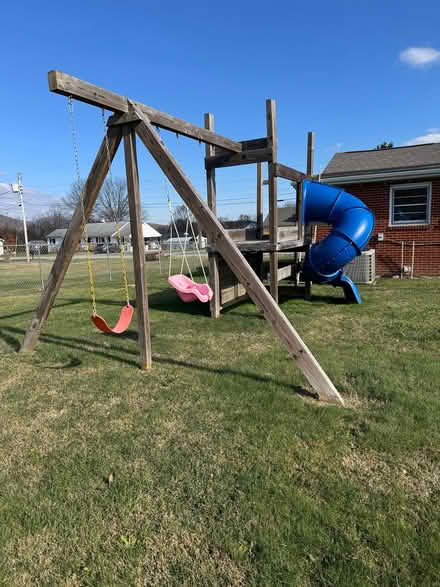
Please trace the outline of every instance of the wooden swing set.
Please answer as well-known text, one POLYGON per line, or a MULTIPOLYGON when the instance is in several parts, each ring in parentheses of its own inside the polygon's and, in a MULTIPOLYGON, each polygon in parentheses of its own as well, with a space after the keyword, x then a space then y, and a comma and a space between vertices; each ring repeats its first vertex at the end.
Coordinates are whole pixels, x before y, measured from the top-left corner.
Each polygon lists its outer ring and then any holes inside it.
MULTIPOLYGON (((152 357, 147 285, 144 268, 145 256, 141 217, 140 194, 136 146, 137 135, 208 236, 211 246, 215 246, 215 256, 210 255, 210 281, 214 294, 215 304, 219 305, 218 257, 222 259, 271 325, 320 399, 344 405, 343 399, 327 375, 280 308, 259 277, 215 215, 215 167, 254 163, 269 162, 269 201, 272 227, 271 242, 277 229, 276 196, 277 176, 298 182, 299 188, 306 174, 277 163, 277 145, 275 123, 275 103, 272 99, 266 102, 268 137, 238 142, 213 132, 213 115, 205 114, 205 129, 54 69, 48 73, 50 91, 114 112, 107 124, 108 128, 86 181, 82 200, 78 205, 53 265, 45 288, 21 347, 22 352, 33 351, 39 340, 41 330, 47 320, 73 256, 80 242, 84 229, 121 141, 124 147, 135 280, 139 364, 142 369, 151 369, 152 357), (204 201, 162 141, 155 126, 206 143, 206 159, 208 204, 204 201)), ((271 270, 271 290, 274 281, 278 285, 277 246, 270 248, 271 270)))

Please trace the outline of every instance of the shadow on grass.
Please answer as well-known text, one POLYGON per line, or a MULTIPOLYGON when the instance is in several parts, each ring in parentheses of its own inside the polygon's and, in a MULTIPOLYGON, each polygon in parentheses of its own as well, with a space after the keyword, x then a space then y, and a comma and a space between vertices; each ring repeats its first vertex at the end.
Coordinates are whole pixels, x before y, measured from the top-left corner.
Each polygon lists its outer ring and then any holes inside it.
POLYGON ((62 369, 70 369, 75 368, 81 366, 82 362, 81 360, 76 357, 71 357, 70 361, 64 364, 50 364, 42 362, 36 362, 36 365, 41 368, 46 369, 51 369, 55 370, 62 369))
POLYGON ((182 313, 201 316, 210 317, 210 312, 209 303, 194 302, 188 303, 183 302, 178 296, 175 290, 171 288, 166 288, 156 293, 150 294, 148 298, 150 308, 161 311, 175 313, 182 313))
MULTIPOLYGON (((14 351, 18 352, 21 346, 20 342, 17 338, 6 332, 4 328, 3 327, 0 331, 0 337, 6 344, 8 346, 14 351)), ((11 330, 18 330, 16 329, 8 328, 11 330)), ((24 330, 23 333, 24 335, 24 330)))
MULTIPOLYGON (((279 303, 280 305, 292 299, 297 299, 305 301, 305 291, 303 287, 296 287, 293 285, 279 285, 279 303)), ((335 305, 336 304, 345 304, 346 302, 344 296, 333 296, 320 293, 323 289, 318 289, 330 286, 316 286, 312 291, 312 297, 310 302, 315 304, 322 303, 335 305)))
MULTIPOLYGON (((246 371, 237 370, 229 368, 217 368, 199 364, 189 361, 183 361, 171 358, 160 357, 153 354, 153 363, 189 369, 221 375, 229 375, 243 377, 258 382, 256 383, 276 384, 288 391, 304 397, 318 399, 317 394, 302 387, 282 382, 274 378, 260 375, 246 371)), ((129 358, 124 358, 103 350, 102 349, 102 344, 71 337, 65 337, 42 333, 40 337, 41 342, 65 347, 80 352, 87 352, 100 357, 128 365, 138 367, 137 361, 129 358)), ((0 332, 0 338, 2 338, 15 350, 19 350, 20 344, 17 336, 24 336, 25 331, 21 329, 10 327, 4 327, 0 332)), ((76 357, 71 357, 71 361, 66 365, 62 367, 58 367, 52 366, 52 368, 69 368, 81 365, 81 360, 76 357)), ((112 351, 125 353, 131 355, 137 355, 137 351, 117 346, 113 346, 112 351)), ((37 362, 36 366, 40 366, 37 362)))
MULTIPOLYGON (((149 303, 149 307, 160 311, 210 317, 210 312, 209 303, 204 304, 200 302, 185 303, 181 301, 176 292, 171 288, 166 288, 155 293, 151 293, 148 297, 149 303)), ((293 286, 279 286, 279 306, 293 299, 299 299, 304 300, 304 292, 303 288, 297 288, 293 286)), ((345 299, 326 295, 313 295, 311 302, 315 304, 346 304, 345 299)), ((63 301, 54 305, 54 310, 74 305, 77 305, 90 302, 89 298, 82 297, 80 298, 63 298, 63 301)), ((241 305, 248 303, 253 303, 250 297, 237 301, 238 302, 223 309, 221 313, 226 314, 234 310, 241 305)), ((118 306, 122 307, 125 304, 119 300, 103 299, 97 299, 97 305, 118 306)), ((35 308, 24 311, 5 315, 0 315, 0 319, 5 319, 23 316, 27 314, 33 314, 35 308)), ((249 318, 264 319, 263 313, 249 313, 236 314, 249 318)), ((133 307, 136 308, 136 300, 129 300, 133 307)))
MULTIPOLYGON (((88 300, 81 298, 75 298, 71 299, 67 299, 66 303, 60 302, 62 303, 57 303, 54 307, 54 309, 62 308, 63 307, 75 305, 83 303, 88 300)), ((6 315, 1 314, 0 317, 1 319, 5 319, 12 318, 34 313, 36 305, 28 310, 24 310, 24 311, 6 315)))

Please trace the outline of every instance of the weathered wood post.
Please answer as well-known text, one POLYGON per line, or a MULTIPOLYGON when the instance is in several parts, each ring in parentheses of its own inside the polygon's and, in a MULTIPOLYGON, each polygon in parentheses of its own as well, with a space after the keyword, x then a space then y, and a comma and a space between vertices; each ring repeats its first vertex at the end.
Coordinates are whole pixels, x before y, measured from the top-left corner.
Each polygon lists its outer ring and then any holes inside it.
MULTIPOLYGON (((210 302, 210 307, 211 317, 215 319, 220 318, 220 307, 221 303, 220 296, 219 269, 219 258, 217 253, 211 250, 208 254, 209 262, 209 284, 213 292, 213 296, 210 302)), ((208 205, 215 216, 216 214, 216 175, 215 168, 206 169, 207 195, 208 205)), ((214 115, 211 113, 205 113, 204 118, 204 125, 207 130, 214 131, 214 115)), ((205 157, 214 156, 215 150, 212 145, 206 143, 205 150, 205 157)), ((215 246, 215 232, 208 234, 208 243, 213 249, 215 246)))
POLYGON ((152 363, 151 338, 148 301, 148 295, 145 272, 145 251, 141 213, 139 181, 136 147, 136 135, 133 125, 123 125, 123 131, 125 162, 130 219, 131 235, 133 250, 133 258, 136 293, 136 310, 138 337, 139 364, 142 369, 146 370, 151 369, 152 363))
MULTIPOLYGON (((311 180, 313 175, 314 159, 314 132, 308 132, 307 143, 307 178, 311 180)), ((309 249, 312 243, 313 237, 312 233, 313 227, 310 223, 304 227, 304 243, 307 247, 306 251, 309 249)), ((311 300, 312 294, 312 281, 306 278, 305 285, 305 300, 311 300)))
POLYGON ((277 147, 276 116, 276 109, 275 100, 269 99, 266 102, 266 111, 267 131, 268 145, 272 150, 272 161, 268 164, 269 171, 268 175, 269 197, 269 225, 271 249, 270 256, 270 292, 275 301, 278 302, 278 254, 277 250, 278 240, 278 216, 277 193, 277 178, 275 169, 275 165, 277 160, 277 147))

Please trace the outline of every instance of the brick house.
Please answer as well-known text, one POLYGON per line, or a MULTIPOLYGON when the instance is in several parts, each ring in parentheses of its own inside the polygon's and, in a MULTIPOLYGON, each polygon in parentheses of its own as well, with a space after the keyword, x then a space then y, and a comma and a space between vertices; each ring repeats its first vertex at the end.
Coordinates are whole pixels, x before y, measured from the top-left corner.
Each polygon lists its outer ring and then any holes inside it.
MULTIPOLYGON (((440 143, 435 143, 379 150, 356 151, 335 154, 321 175, 321 182, 337 186, 358 197, 373 210, 376 216, 376 226, 368 247, 376 250, 376 274, 387 276, 410 272, 413 266, 414 275, 427 276, 440 275, 440 143)), ((319 240, 328 232, 327 228, 318 227, 317 235, 319 240)))

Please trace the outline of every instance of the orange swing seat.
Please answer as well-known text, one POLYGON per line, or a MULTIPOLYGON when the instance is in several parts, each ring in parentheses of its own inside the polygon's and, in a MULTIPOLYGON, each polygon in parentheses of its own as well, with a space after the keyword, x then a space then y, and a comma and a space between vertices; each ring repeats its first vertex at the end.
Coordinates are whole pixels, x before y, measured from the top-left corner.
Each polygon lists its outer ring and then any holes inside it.
POLYGON ((130 325, 133 316, 134 310, 133 306, 129 304, 123 307, 121 311, 120 316, 114 328, 110 328, 104 318, 97 314, 91 316, 91 319, 97 329, 105 333, 114 334, 121 334, 127 330, 130 325))

